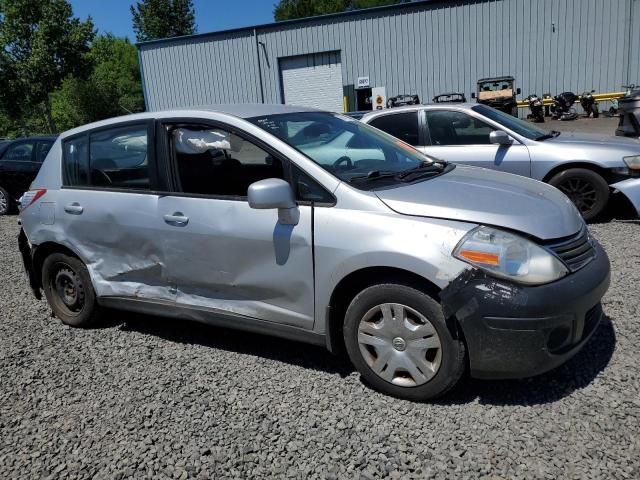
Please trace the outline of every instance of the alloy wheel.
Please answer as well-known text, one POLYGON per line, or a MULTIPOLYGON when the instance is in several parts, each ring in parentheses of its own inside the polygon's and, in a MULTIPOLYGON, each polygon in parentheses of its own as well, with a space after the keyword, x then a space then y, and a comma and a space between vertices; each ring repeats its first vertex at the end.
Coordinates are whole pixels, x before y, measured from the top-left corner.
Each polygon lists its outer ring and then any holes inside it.
POLYGON ((592 210, 596 204, 598 199, 598 195, 595 187, 591 182, 578 178, 570 178, 559 185, 560 190, 576 205, 581 214, 585 214, 592 210))
POLYGON ((386 381, 392 384, 405 387, 413 387, 425 384, 435 376, 441 364, 442 350, 440 339, 432 323, 423 315, 414 309, 403 304, 385 303, 370 309, 359 322, 358 333, 358 343, 361 354, 373 372, 386 381))

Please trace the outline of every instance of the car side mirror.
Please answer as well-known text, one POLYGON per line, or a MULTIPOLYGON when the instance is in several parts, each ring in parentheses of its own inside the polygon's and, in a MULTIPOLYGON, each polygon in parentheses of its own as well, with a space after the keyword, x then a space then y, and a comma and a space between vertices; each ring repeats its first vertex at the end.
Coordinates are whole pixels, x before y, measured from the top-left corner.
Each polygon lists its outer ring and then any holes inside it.
POLYGON ((285 180, 274 178, 267 179, 258 181, 250 185, 248 189, 248 202, 250 207, 254 209, 278 209, 278 218, 280 224, 287 225, 297 225, 299 221, 299 212, 291 186, 285 180))
POLYGON ((521 88, 517 88, 516 90, 516 94, 519 95, 521 94, 521 88))
POLYGON ((476 98, 476 93, 474 92, 471 93, 471 98, 474 99, 476 98))
POLYGON ((506 145, 510 145, 513 143, 513 139, 505 132, 501 130, 495 130, 490 133, 489 138, 491 144, 506 145))

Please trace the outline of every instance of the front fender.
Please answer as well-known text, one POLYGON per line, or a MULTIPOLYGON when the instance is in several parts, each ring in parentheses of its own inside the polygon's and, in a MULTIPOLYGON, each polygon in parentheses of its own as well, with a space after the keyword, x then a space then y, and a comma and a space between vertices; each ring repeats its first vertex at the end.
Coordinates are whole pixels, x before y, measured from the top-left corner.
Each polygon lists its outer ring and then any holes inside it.
POLYGON ((614 190, 623 194, 628 199, 635 209, 638 216, 640 216, 640 179, 627 179, 620 182, 610 185, 614 190))

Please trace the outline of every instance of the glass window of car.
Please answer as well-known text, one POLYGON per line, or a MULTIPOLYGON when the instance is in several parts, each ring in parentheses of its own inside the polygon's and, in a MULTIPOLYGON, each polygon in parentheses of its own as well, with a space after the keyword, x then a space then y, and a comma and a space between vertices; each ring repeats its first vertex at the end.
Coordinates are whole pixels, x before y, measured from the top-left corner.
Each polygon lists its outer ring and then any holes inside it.
POLYGON ((418 111, 406 112, 390 114, 385 114, 373 119, 369 124, 383 131, 412 145, 417 146, 420 144, 419 139, 419 134, 418 111))
POLYGON ((118 189, 146 190, 150 188, 150 181, 148 157, 148 134, 146 124, 113 128, 96 132, 90 134, 90 153, 89 157, 90 178, 92 186, 118 189))
POLYGON ((446 110, 431 110, 426 112, 428 127, 432 145, 437 146, 462 145, 487 145, 491 144, 489 137, 490 133, 496 129, 486 123, 463 112, 446 110))
POLYGON ((472 110, 505 127, 524 137, 533 140, 549 137, 548 132, 547 132, 531 124, 513 116, 485 105, 474 105, 472 110))
POLYGON ((89 186, 88 148, 88 144, 86 135, 82 135, 62 142, 63 152, 63 168, 64 186, 81 187, 89 186))
POLYGON ((373 187, 373 183, 366 182, 358 183, 363 177, 371 179, 377 177, 385 181, 374 185, 381 186, 385 183, 398 183, 402 180, 396 174, 433 164, 433 159, 422 154, 408 144, 362 122, 340 115, 323 112, 298 112, 249 118, 251 122, 287 143, 340 179, 352 183, 359 188, 369 189, 373 187), (302 130, 294 128, 304 124, 302 130), (296 135, 289 134, 296 129, 296 135))
POLYGON ((257 181, 269 178, 285 178, 282 162, 263 149, 251 142, 233 133, 219 129, 193 127, 173 129, 172 141, 181 192, 190 194, 237 198, 246 198, 249 185, 257 181))
POLYGON ((53 144, 53 141, 39 141, 36 147, 36 151, 35 162, 42 163, 46 157, 51 148, 53 144))
POLYGON ((333 204, 335 201, 334 197, 328 192, 311 177, 296 166, 292 166, 292 182, 294 186, 295 195, 297 200, 325 204, 333 204))
POLYGON ((34 146, 34 142, 17 142, 12 144, 7 148, 2 156, 2 160, 19 161, 32 161, 32 154, 34 146))

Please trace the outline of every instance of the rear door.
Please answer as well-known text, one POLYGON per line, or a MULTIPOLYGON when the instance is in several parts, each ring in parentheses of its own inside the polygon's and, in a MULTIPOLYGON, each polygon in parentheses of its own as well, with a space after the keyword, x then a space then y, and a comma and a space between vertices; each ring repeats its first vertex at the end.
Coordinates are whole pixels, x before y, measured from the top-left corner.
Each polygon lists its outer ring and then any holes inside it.
POLYGON ((425 153, 450 162, 467 164, 530 177, 531 171, 530 157, 527 147, 516 140, 510 145, 500 145, 492 144, 489 139, 490 133, 497 129, 481 119, 462 111, 443 109, 429 109, 425 111, 428 136, 427 146, 419 149, 425 153))
MULTIPOLYGON (((259 141, 234 127, 218 124, 214 126, 166 124, 168 150, 167 159, 175 179, 173 191, 160 198, 159 210, 166 227, 163 237, 168 249, 167 270, 178 286, 177 304, 182 306, 203 309, 207 312, 248 319, 256 319, 309 329, 313 327, 314 309, 314 290, 312 232, 312 204, 298 204, 300 219, 296 226, 279 224, 277 210, 258 210, 250 208, 247 199, 247 189, 251 183, 268 178, 281 178, 291 182, 292 167, 287 160, 259 141), (199 153, 191 152, 178 145, 188 136, 197 140, 200 131, 203 138, 220 139, 217 145, 199 153)), ((298 175, 294 189, 317 197, 320 193, 310 178, 298 175)))
POLYGON ((71 137, 63 140, 63 187, 59 193, 55 214, 55 222, 60 225, 66 241, 81 255, 92 275, 97 294, 102 297, 121 297, 172 302, 175 298, 175 289, 166 271, 164 232, 166 225, 158 215, 159 193, 155 157, 153 122, 141 121, 113 125, 71 137))

